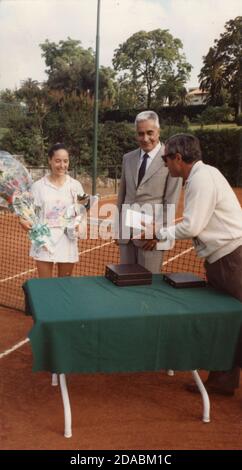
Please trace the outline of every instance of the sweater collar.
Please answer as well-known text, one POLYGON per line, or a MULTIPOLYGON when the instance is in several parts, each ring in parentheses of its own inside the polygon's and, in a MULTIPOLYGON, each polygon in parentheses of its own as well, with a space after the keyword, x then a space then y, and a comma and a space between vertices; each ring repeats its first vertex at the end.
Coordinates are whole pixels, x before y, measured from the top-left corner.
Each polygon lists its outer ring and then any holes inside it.
POLYGON ((186 181, 185 182, 185 187, 191 179, 194 174, 199 170, 200 167, 204 165, 203 161, 200 160, 196 162, 192 167, 189 175, 186 181))

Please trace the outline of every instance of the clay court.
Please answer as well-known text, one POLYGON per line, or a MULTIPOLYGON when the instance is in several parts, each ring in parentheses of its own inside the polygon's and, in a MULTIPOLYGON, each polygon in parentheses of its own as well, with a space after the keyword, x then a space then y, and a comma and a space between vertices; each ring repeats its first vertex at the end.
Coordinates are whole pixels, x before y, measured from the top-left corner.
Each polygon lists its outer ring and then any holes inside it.
MULTIPOLYGON (((0 302, 4 305, 9 305, 13 308, 0 307, 0 368, 1 376, 0 399, 0 449, 81 449, 85 450, 102 449, 116 450, 183 449, 241 449, 242 392, 240 388, 233 397, 211 395, 211 422, 207 424, 202 423, 202 405, 200 396, 189 394, 184 388, 184 384, 191 380, 191 374, 187 372, 177 372, 172 378, 164 371, 156 372, 105 374, 70 374, 67 378, 73 417, 73 436, 70 440, 63 437, 63 409, 59 387, 51 387, 51 375, 46 372, 32 373, 32 351, 27 337, 32 325, 32 318, 23 314, 24 300, 21 286, 25 280, 36 276, 35 266, 28 256, 29 244, 15 217, 0 210, 1 237, 0 242, 1 259, 0 302)), ((118 249, 112 241, 96 240, 82 240, 80 244, 80 264, 76 267, 75 275, 103 275, 105 263, 118 261, 118 249)), ((203 270, 201 261, 196 258, 191 243, 184 245, 177 243, 174 250, 167 253, 164 262, 164 270, 192 270, 202 276, 203 270)), ((242 189, 235 190, 242 204, 242 189)), ((182 212, 182 200, 176 217, 180 218, 182 212)), ((201 370, 201 376, 205 378, 206 372, 201 370)))

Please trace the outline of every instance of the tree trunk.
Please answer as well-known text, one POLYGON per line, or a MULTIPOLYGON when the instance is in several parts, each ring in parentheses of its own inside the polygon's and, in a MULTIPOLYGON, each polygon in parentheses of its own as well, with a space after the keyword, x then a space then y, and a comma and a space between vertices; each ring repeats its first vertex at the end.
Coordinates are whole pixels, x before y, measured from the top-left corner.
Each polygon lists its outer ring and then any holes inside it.
POLYGON ((237 112, 238 110, 238 114, 239 116, 242 112, 242 94, 240 90, 239 89, 238 98, 238 108, 237 112))
POLYGON ((152 89, 148 88, 147 97, 147 109, 150 109, 151 101, 151 90, 152 89))

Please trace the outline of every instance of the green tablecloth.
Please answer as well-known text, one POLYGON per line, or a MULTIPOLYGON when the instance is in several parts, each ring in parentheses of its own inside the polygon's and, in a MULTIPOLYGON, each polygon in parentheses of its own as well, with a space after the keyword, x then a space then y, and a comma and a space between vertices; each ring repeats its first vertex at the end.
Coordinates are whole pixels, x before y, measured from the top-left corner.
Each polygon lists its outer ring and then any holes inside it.
POLYGON ((30 312, 34 319, 34 325, 29 334, 34 358, 33 369, 62 373, 73 372, 94 372, 139 371, 164 369, 185 370, 199 369, 216 370, 230 369, 233 363, 242 320, 242 303, 231 297, 210 288, 175 289, 163 282, 161 276, 155 275, 151 286, 117 287, 103 277, 56 278, 48 279, 33 279, 26 282, 24 288, 30 312))

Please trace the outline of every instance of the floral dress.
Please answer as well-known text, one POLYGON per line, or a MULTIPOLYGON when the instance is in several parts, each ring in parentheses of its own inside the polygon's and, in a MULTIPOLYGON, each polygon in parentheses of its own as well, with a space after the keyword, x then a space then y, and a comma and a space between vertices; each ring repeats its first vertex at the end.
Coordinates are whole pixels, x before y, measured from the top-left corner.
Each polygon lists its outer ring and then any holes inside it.
POLYGON ((37 260, 42 261, 69 263, 74 263, 78 261, 78 248, 76 239, 72 240, 65 234, 65 215, 68 208, 77 201, 77 197, 83 195, 84 191, 81 183, 67 175, 64 184, 60 187, 55 186, 46 176, 35 182, 32 187, 32 191, 34 198, 34 202, 39 218, 39 223, 47 224, 51 232, 52 249, 49 251, 44 247, 37 250, 31 245, 30 256, 37 260))

